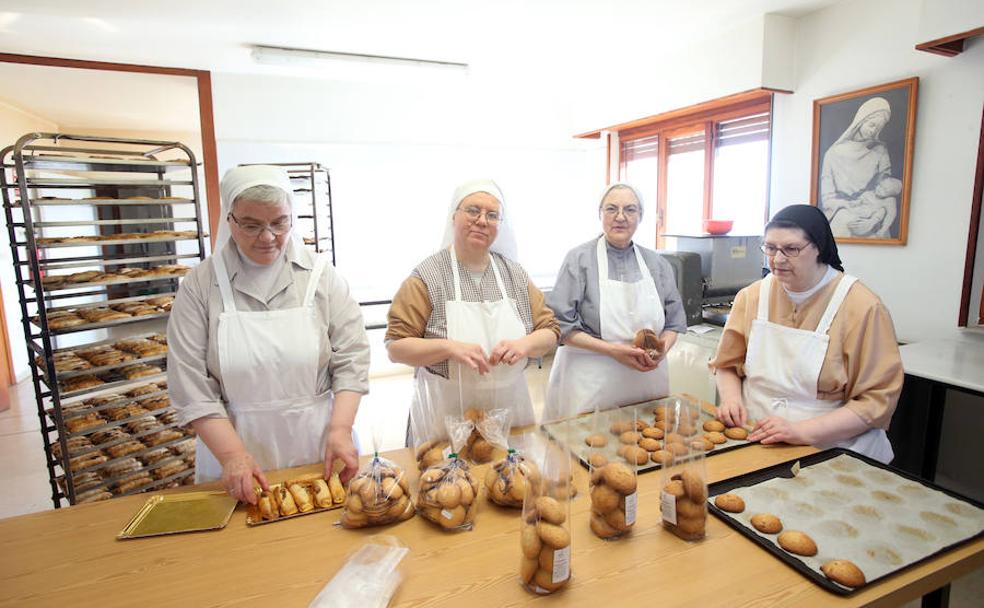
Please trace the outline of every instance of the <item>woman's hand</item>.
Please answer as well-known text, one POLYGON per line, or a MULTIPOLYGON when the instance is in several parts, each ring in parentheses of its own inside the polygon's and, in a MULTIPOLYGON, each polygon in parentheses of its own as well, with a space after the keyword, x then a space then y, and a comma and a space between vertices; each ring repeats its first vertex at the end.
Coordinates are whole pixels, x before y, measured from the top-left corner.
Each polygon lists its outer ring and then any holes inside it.
POLYGON ((497 365, 501 363, 511 365, 524 360, 530 356, 531 347, 527 337, 511 340, 501 340, 493 349, 488 361, 492 365, 497 365))
POLYGON ((340 480, 345 483, 354 476, 358 469, 358 452, 354 446, 352 439, 352 427, 330 428, 326 437, 324 479, 329 479, 332 474, 336 460, 340 460, 345 466, 339 474, 340 480))
POLYGON ((757 441, 763 444, 786 443, 792 445, 811 445, 813 441, 802 424, 793 422, 778 416, 771 416, 759 420, 748 437, 748 441, 757 441))
POLYGON ((241 501, 256 505, 257 499, 254 485, 258 482, 263 491, 269 491, 269 486, 261 469, 250 454, 243 450, 226 458, 222 462, 222 475, 221 479, 223 486, 229 495, 241 501))
POLYGON ((489 360, 485 355, 484 351, 480 345, 460 342, 448 340, 448 359, 456 361, 472 370, 484 375, 491 371, 491 365, 489 360))
POLYGON ((725 401, 718 407, 716 417, 728 427, 742 427, 746 424, 747 418, 747 410, 739 398, 734 400, 725 401))
POLYGON ((618 343, 609 343, 608 355, 623 365, 641 372, 653 371, 658 365, 648 356, 644 350, 630 345, 618 343))

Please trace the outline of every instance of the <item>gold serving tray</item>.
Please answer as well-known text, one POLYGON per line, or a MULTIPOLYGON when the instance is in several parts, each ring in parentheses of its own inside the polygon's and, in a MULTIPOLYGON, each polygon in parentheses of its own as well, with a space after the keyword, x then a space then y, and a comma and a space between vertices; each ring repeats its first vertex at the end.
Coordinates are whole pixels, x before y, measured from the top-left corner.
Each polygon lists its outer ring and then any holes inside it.
POLYGON ((225 528, 229 521, 238 501, 223 492, 191 492, 163 495, 155 495, 150 498, 116 537, 120 540, 225 528))

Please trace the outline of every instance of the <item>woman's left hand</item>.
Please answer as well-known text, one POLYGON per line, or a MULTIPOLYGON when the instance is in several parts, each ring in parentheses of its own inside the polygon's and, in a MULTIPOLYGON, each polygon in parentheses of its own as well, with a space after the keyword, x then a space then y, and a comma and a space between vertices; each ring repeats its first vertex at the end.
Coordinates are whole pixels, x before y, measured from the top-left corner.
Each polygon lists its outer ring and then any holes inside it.
POLYGON ((344 468, 339 474, 341 480, 344 484, 358 471, 358 452, 354 446, 352 439, 352 428, 347 428, 330 429, 326 440, 325 459, 325 480, 329 479, 333 471, 335 460, 341 460, 344 464, 344 468))
POLYGON ((490 356, 489 361, 491 365, 496 365, 500 363, 504 363, 508 365, 512 365, 529 357, 531 347, 525 338, 513 340, 502 340, 494 347, 490 356))
POLYGON ((778 416, 770 416, 758 421, 747 439, 753 442, 757 441, 763 444, 786 443, 792 445, 810 445, 814 443, 800 423, 795 423, 778 416))

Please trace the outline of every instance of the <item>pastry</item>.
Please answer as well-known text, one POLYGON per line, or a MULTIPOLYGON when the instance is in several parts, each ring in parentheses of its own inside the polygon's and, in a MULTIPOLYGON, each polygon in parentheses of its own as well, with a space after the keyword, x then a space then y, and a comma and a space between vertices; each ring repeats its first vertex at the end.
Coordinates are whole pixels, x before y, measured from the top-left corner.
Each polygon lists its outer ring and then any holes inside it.
POLYGON ((724 434, 727 438, 737 440, 743 440, 747 439, 748 435, 748 431, 741 427, 731 427, 724 430, 724 434))
POLYGON ((319 507, 325 508, 332 506, 333 503, 332 496, 327 483, 324 479, 316 479, 312 481, 313 493, 313 502, 319 507))
POLYGON ((89 281, 103 273, 99 271, 85 271, 71 274, 66 279, 67 282, 72 283, 84 283, 89 281))
POLYGON ((619 441, 624 444, 629 445, 633 445, 637 444, 641 437, 640 433, 633 431, 626 431, 621 433, 619 437, 619 441))
POLYGON ((642 329, 636 333, 633 343, 635 347, 644 350, 653 360, 657 359, 663 354, 664 346, 657 333, 651 329, 642 329))
POLYGON ((703 438, 708 441, 715 445, 726 443, 727 439, 723 432, 711 431, 704 434, 703 438))
POLYGON ((105 383, 104 381, 95 376, 89 375, 83 375, 81 376, 76 376, 62 381, 63 390, 67 392, 72 392, 101 385, 105 383))
POLYGON ((835 582, 848 587, 856 588, 864 585, 866 581, 864 574, 853 562, 846 560, 832 560, 823 564, 820 569, 827 578, 835 582))
POLYGON ((635 445, 626 445, 622 454, 623 458, 628 462, 638 465, 646 464, 650 457, 649 452, 642 448, 635 445))
POLYGON ((640 432, 644 438, 649 438, 658 440, 663 439, 664 435, 664 431, 662 429, 655 427, 646 427, 640 432))
POLYGON ((703 430, 709 432, 719 432, 723 433, 726 427, 721 421, 715 419, 711 419, 704 422, 702 426, 703 430))
POLYGON ((617 421, 610 426, 610 432, 614 435, 621 435, 622 433, 634 431, 635 426, 632 422, 624 421, 617 421))
POLYGON ((160 367, 146 364, 137 364, 124 367, 119 372, 129 380, 156 375, 162 373, 163 371, 160 367))
POLYGON ((589 463, 591 467, 596 469, 604 466, 609 462, 606 456, 600 453, 593 453, 589 458, 589 463))
POLYGON ((714 502, 715 506, 725 511, 733 513, 742 513, 745 509, 745 504, 743 499, 738 495, 730 493, 727 493, 716 496, 714 502))
POLYGON ((280 515, 276 500, 272 492, 263 492, 258 499, 258 506, 262 519, 267 520, 273 520, 278 519, 280 515))
POLYGON ((288 488, 288 489, 294 500, 296 506, 301 513, 305 513, 314 510, 314 505, 313 498, 304 486, 298 483, 291 483, 288 488))
POLYGON ((695 450, 711 451, 715 448, 715 444, 709 440, 705 438, 700 438, 690 442, 690 446, 695 450))
POLYGON ((608 442, 607 437, 601 434, 594 434, 586 436, 585 440, 586 444, 591 447, 602 447, 606 446, 608 442))
POLYGON ((753 527, 760 532, 767 534, 777 534, 782 531, 783 526, 780 518, 772 514, 766 513, 760 513, 753 516, 750 521, 753 527))
POLYGON ((144 445, 138 441, 129 441, 123 443, 111 446, 105 449, 114 458, 118 458, 142 451, 145 449, 144 445))
POLYGON ((662 449, 662 442, 652 438, 645 437, 640 440, 638 445, 642 448, 649 452, 653 452, 662 449))
POLYGON ((665 449, 661 449, 653 452, 650 456, 651 460, 656 463, 665 466, 672 463, 674 459, 674 455, 669 451, 665 449))
POLYGON ((148 435, 142 438, 143 442, 150 446, 155 446, 184 437, 181 432, 170 429, 166 429, 162 431, 148 435))
POLYGON ((153 471, 155 477, 159 479, 164 479, 181 472, 187 470, 188 466, 181 460, 177 460, 165 464, 153 471))
POLYGON ((817 545, 809 535, 799 531, 789 530, 780 533, 777 540, 780 546, 787 551, 795 554, 810 557, 816 555, 818 551, 817 545))
POLYGON ((274 493, 277 505, 280 513, 286 516, 296 514, 298 510, 291 493, 285 487, 279 487, 274 493))

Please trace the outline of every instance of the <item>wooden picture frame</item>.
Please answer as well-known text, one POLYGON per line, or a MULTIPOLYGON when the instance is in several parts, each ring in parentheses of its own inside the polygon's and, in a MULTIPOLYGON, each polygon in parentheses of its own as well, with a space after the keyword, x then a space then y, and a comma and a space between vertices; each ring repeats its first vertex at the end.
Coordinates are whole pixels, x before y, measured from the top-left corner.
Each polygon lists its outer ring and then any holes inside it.
POLYGON ((906 245, 907 235, 918 90, 918 76, 815 100, 813 104, 813 134, 810 203, 820 208, 827 215, 838 243, 893 245, 906 245))

